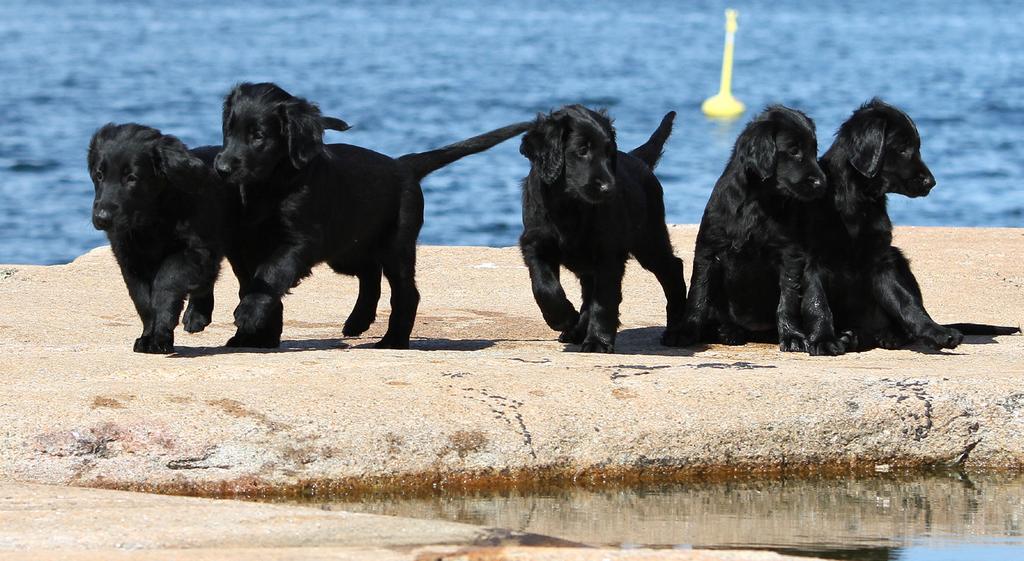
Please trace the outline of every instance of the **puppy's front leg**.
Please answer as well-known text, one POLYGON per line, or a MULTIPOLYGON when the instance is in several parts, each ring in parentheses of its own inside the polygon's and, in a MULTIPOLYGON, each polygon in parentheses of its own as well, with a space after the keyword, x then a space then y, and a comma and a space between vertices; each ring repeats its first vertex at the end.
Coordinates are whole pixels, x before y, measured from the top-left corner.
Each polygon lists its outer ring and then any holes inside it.
POLYGON ((806 342, 806 351, 812 356, 835 356, 843 354, 848 350, 852 350, 857 344, 852 332, 847 333, 841 338, 837 338, 835 333, 834 318, 828 301, 827 292, 824 285, 824 272, 811 264, 806 270, 803 276, 804 280, 804 291, 801 304, 801 312, 804 323, 808 331, 806 342))
POLYGON ((962 341, 963 335, 957 330, 937 324, 925 310, 920 289, 906 259, 898 249, 891 248, 885 257, 875 264, 871 281, 872 292, 882 308, 899 323, 902 328, 916 338, 922 339, 936 349, 957 347, 962 341))
POLYGON ((191 248, 170 256, 163 261, 154 279, 152 293, 153 319, 153 332, 148 346, 141 352, 164 354, 173 353, 174 330, 177 326, 186 297, 191 289, 196 289, 200 286, 212 286, 217 264, 212 252, 204 248, 191 248))
POLYGON ((211 285, 208 289, 204 288, 190 293, 188 297, 188 304, 182 321, 185 331, 189 333, 195 333, 203 331, 212 321, 212 314, 214 306, 214 297, 213 288, 211 285))
POLYGON ((620 260, 613 258, 608 261, 598 263, 595 279, 594 293, 589 308, 589 321, 587 335, 582 344, 581 352, 594 352, 613 353, 616 334, 619 324, 619 308, 621 301, 621 285, 625 267, 626 256, 622 255, 620 260))
POLYGON ((594 293, 594 276, 587 274, 579 276, 581 287, 582 301, 577 322, 574 327, 562 332, 559 337, 559 342, 571 344, 582 344, 587 334, 590 321, 590 311, 594 293))
POLYGON ((151 299, 152 283, 122 266, 122 275, 132 301, 143 324, 143 331, 140 337, 135 340, 133 350, 137 352, 145 352, 143 348, 148 348, 153 329, 153 317, 151 299))
POLYGON ((273 348, 280 344, 280 337, 283 326, 283 308, 281 299, 288 290, 297 284, 300 279, 309 273, 313 261, 311 248, 306 244, 298 244, 280 248, 258 266, 253 277, 234 312, 235 325, 238 329, 236 335, 228 342, 228 346, 240 346, 273 348))
POLYGON ((789 352, 804 351, 806 347, 806 336, 800 328, 801 294, 801 285, 805 263, 804 259, 798 255, 786 254, 783 259, 779 277, 780 296, 776 312, 776 320, 780 351, 789 352))
POLYGON ((525 263, 529 271, 533 294, 547 324, 555 331, 563 332, 574 327, 578 319, 578 313, 566 296, 560 281, 560 265, 556 248, 546 247, 540 243, 523 243, 522 250, 525 263))

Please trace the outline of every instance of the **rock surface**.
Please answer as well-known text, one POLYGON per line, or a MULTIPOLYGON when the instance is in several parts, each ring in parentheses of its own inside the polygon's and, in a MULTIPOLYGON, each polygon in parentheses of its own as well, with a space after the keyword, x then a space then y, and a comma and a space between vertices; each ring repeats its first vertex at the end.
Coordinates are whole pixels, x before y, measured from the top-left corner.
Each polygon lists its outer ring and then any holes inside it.
MULTIPOLYGON (((664 301, 654 277, 632 264, 627 274, 617 355, 568 353, 539 317, 517 249, 421 247, 418 280, 423 297, 412 351, 386 351, 367 348, 382 334, 388 313, 386 288, 377 321, 365 338, 339 340, 342 324, 356 297, 356 281, 320 268, 285 300, 284 348, 271 352, 238 352, 220 347, 231 334, 236 285, 227 266, 218 287, 214 323, 201 335, 177 334, 177 354, 167 357, 132 354, 130 345, 141 329, 109 250, 98 249, 65 266, 3 266, 0 276, 0 478, 49 483, 208 494, 306 492, 324 489, 490 484, 540 477, 680 477, 688 474, 941 465, 966 460, 969 467, 1024 468, 1024 337, 970 337, 956 351, 881 350, 835 358, 783 354, 771 345, 669 349, 657 345, 664 322, 664 301)), ((1024 230, 903 228, 895 241, 909 253, 932 315, 940 322, 970 321, 1020 326, 1024 313, 1024 230)), ((690 266, 695 227, 674 227, 677 251, 690 266)), ((577 282, 568 273, 562 278, 577 302, 577 282)))

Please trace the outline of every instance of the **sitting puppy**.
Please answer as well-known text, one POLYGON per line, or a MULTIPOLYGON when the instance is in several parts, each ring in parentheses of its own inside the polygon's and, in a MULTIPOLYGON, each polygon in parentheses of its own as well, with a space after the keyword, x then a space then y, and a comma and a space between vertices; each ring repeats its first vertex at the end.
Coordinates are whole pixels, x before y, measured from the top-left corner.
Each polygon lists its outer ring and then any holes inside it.
POLYGON ((276 347, 280 343, 283 310, 281 298, 311 272, 312 267, 325 261, 336 272, 359 277, 359 296, 342 332, 346 336, 360 335, 374 322, 383 272, 391 287, 392 310, 388 328, 376 348, 407 349, 420 297, 415 284, 416 241, 423 221, 423 196, 419 181, 426 175, 465 156, 480 152, 527 130, 528 123, 512 125, 429 152, 409 154, 396 159, 357 146, 322 143, 324 122, 317 107, 271 83, 243 83, 234 88, 225 99, 223 114, 224 147, 215 160, 216 171, 237 188, 236 227, 226 254, 240 282, 240 302, 234 313, 237 333, 226 344, 235 347, 276 347))
POLYGON ((907 260, 898 248, 892 246, 892 226, 886 208, 886 194, 896 193, 911 197, 926 196, 937 182, 921 158, 919 134, 912 120, 902 111, 876 98, 857 109, 840 128, 832 145, 819 162, 829 182, 829 196, 808 207, 806 240, 812 255, 805 279, 804 307, 810 352, 819 352, 818 342, 834 339, 834 327, 853 330, 859 351, 877 347, 893 349, 919 339, 935 348, 954 348, 962 342, 963 334, 957 327, 971 334, 1000 335, 1019 331, 1015 328, 968 324, 938 325, 925 310, 920 289, 907 260))
POLYGON ((522 141, 521 151, 533 165, 523 184, 523 232, 519 244, 531 278, 533 294, 547 324, 561 333, 560 342, 582 344, 581 352, 614 352, 624 267, 631 253, 644 268, 655 274, 667 298, 667 328, 664 338, 671 340, 679 326, 685 304, 685 284, 682 261, 675 257, 666 227, 662 187, 653 172, 671 130, 675 112, 668 113, 649 141, 629 154, 618 151, 610 117, 578 105, 572 105, 538 118, 522 141), (559 280, 560 265, 564 265, 580 278, 583 302, 579 314, 566 297, 559 280))
MULTIPOLYGON (((804 349, 804 335, 800 328, 800 282, 805 260, 805 248, 799 236, 800 206, 824 194, 826 178, 816 162, 817 146, 814 124, 805 114, 777 104, 769 107, 749 123, 738 137, 728 164, 714 188, 706 207, 699 229, 683 330, 672 344, 685 345, 699 341, 743 344, 755 333, 777 335, 782 350, 804 349)), ((833 343, 829 354, 838 354, 844 351, 841 345, 833 343)))
POLYGON ((202 331, 210 322, 213 285, 217 277, 223 252, 221 221, 223 191, 216 174, 177 139, 152 128, 135 124, 107 124, 92 136, 88 152, 88 167, 95 189, 92 217, 95 228, 106 231, 130 295, 143 324, 143 334, 135 341, 134 351, 146 353, 173 353, 173 335, 186 295, 190 300, 190 313, 186 316, 185 329, 189 332, 202 331), (209 301, 209 309, 191 307, 192 299, 209 301))

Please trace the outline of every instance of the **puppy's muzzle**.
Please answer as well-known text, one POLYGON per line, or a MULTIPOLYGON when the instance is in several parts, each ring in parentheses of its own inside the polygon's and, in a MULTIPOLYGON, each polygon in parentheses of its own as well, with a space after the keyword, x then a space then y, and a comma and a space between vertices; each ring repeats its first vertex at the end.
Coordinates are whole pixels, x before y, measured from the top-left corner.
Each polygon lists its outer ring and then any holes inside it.
POLYGON ((98 230, 107 230, 113 225, 113 216, 114 214, 112 210, 107 208, 95 208, 92 215, 92 220, 94 227, 98 230))
POLYGON ((228 178, 233 174, 238 160, 224 157, 221 155, 216 155, 214 162, 214 167, 217 173, 224 179, 228 178))
POLYGON ((604 201, 611 197, 615 189, 615 185, 614 181, 597 181, 590 184, 585 188, 585 198, 595 203, 604 201))
POLYGON ((930 173, 927 174, 918 175, 915 179, 907 180, 903 182, 904 187, 901 191, 896 189, 892 190, 913 198, 928 196, 932 188, 936 185, 936 181, 930 173))
POLYGON ((797 199, 807 201, 817 199, 824 195, 826 181, 823 175, 812 175, 789 190, 797 199))
POLYGON ((921 185, 922 191, 926 194, 936 185, 936 181, 934 177, 930 174, 922 177, 920 181, 921 181, 921 185))
POLYGON ((810 178, 808 182, 811 188, 813 194, 813 198, 818 198, 824 195, 826 183, 826 180, 823 175, 821 176, 815 176, 810 178))

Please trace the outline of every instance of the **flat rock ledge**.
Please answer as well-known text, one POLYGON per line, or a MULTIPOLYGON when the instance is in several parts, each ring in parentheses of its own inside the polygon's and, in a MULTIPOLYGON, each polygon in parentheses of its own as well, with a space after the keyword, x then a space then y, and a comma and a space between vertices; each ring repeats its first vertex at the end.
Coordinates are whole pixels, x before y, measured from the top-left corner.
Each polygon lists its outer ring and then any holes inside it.
MULTIPOLYGON (((341 326, 356 298, 356 281, 320 268, 285 300, 285 342, 280 350, 240 352, 220 347, 231 334, 237 286, 227 266, 218 285, 214 323, 201 335, 177 334, 177 355, 149 356, 130 352, 141 328, 108 248, 96 249, 66 266, 0 266, 0 480, 224 496, 525 484, 542 479, 623 480, 806 471, 881 470, 934 466, 1005 469, 1024 468, 1024 336, 970 337, 956 351, 876 351, 833 358, 780 353, 773 345, 668 349, 657 344, 664 322, 664 299, 653 276, 631 263, 626 279, 618 354, 596 356, 570 352, 544 324, 530 294, 528 276, 516 248, 420 247, 418 280, 423 297, 411 351, 386 351, 369 348, 383 332, 389 309, 386 289, 376 323, 364 338, 340 339, 341 326)), ((1024 316, 1024 229, 901 228, 895 240, 911 257, 929 309, 937 321, 1020 325, 1024 316)), ((696 227, 672 227, 677 252, 690 266, 696 227)), ((578 283, 565 273, 568 293, 578 303, 578 283)))

